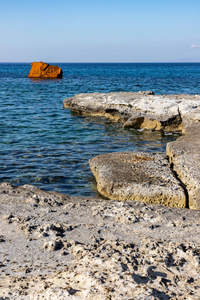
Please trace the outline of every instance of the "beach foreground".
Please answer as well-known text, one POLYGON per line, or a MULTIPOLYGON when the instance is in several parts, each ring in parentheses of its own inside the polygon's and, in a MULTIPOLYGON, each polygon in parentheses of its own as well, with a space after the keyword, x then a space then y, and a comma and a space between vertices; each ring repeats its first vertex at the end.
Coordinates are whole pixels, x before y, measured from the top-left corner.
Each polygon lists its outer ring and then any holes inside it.
POLYGON ((0 202, 1 224, 0 228, 1 264, 1 281, 0 295, 1 299, 199 299, 200 291, 199 267, 200 232, 199 227, 200 211, 177 208, 171 208, 131 201, 127 202, 111 201, 89 198, 72 197, 54 192, 47 192, 31 186, 14 187, 6 182, 0 185, 0 202))

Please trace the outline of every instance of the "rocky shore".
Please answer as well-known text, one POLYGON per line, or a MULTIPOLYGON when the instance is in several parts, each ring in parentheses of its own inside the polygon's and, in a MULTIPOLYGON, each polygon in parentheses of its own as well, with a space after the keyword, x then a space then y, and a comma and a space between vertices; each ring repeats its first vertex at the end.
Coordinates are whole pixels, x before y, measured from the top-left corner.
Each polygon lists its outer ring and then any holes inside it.
POLYGON ((48 192, 30 185, 15 187, 8 183, 0 183, 0 299, 91 299, 95 300, 142 299, 183 299, 187 300, 200 298, 200 186, 199 158, 200 142, 199 134, 200 118, 200 96, 177 95, 171 96, 156 96, 149 92, 138 93, 83 94, 64 100, 64 106, 78 113, 100 115, 122 123, 124 127, 156 130, 181 131, 185 135, 167 145, 167 156, 140 152, 112 153, 91 158, 90 165, 97 180, 98 190, 105 196, 113 200, 73 197, 53 192, 48 192))
MULTIPOLYGON (((131 93, 132 92, 79 94, 73 97, 65 99, 63 103, 65 108, 69 108, 79 114, 100 115, 122 124, 124 128, 128 128, 169 131, 178 131, 183 133, 184 135, 176 141, 168 144, 166 154, 169 160, 168 166, 164 170, 159 167, 159 163, 154 163, 154 167, 150 166, 149 178, 144 180, 144 169, 148 169, 149 159, 145 160, 136 173, 135 163, 129 163, 119 164, 119 156, 117 153, 98 157, 90 160, 90 165, 97 181, 97 187, 99 192, 110 199, 123 200, 130 199, 144 201, 145 197, 149 203, 158 203, 169 206, 186 207, 193 209, 200 209, 200 95, 155 95, 150 91, 145 92, 131 93), (185 195, 185 204, 182 196, 180 202, 174 201, 170 191, 167 197, 166 192, 171 181, 161 182, 161 200, 152 192, 152 186, 160 186, 155 177, 158 172, 160 168, 161 177, 169 177, 169 168, 173 172, 173 176, 177 183, 177 185, 181 185, 185 195), (134 190, 142 190, 147 190, 146 196, 137 197, 134 190), (130 184, 130 172, 134 169, 132 173, 136 174, 137 182, 132 177, 130 184), (106 177, 106 181, 101 179, 106 177), (138 180, 139 176, 142 180, 138 180), (167 199, 164 202, 163 198, 167 199)), ((129 159, 126 153, 126 161, 131 162, 134 154, 130 152, 129 159)), ((166 158, 162 157, 163 164, 166 158)))
POLYGON ((132 201, 123 202, 90 198, 72 197, 54 192, 47 192, 31 186, 14 187, 7 183, 1 183, 0 188, 0 268, 1 272, 0 283, 0 299, 104 299, 199 299, 200 293, 200 279, 199 275, 200 259, 200 211, 191 210, 182 208, 172 208, 132 201))
POLYGON ((170 131, 184 131, 186 125, 199 122, 200 118, 200 95, 155 95, 150 91, 142 92, 135 93, 131 92, 107 93, 78 94, 73 97, 65 99, 63 102, 65 108, 69 108, 77 113, 89 115, 100 115, 122 123, 125 128, 133 128, 137 129, 142 128, 146 129, 170 131))

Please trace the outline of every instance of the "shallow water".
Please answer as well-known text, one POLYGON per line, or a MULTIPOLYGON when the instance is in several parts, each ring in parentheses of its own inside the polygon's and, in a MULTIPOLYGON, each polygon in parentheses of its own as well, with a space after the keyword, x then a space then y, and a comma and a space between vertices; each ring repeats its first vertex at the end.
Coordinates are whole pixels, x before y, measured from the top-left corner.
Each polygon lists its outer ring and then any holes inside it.
POLYGON ((89 168, 88 160, 98 154, 119 151, 125 151, 144 150, 144 151, 165 153, 166 143, 176 138, 177 134, 166 134, 157 132, 130 130, 124 130, 120 124, 114 123, 102 118, 78 116, 63 108, 63 100, 78 93, 87 92, 133 91, 150 90, 157 94, 187 93, 192 94, 200 94, 200 64, 59 64, 65 73, 63 79, 57 80, 34 80, 26 78, 30 69, 30 64, 0 64, 0 154, 1 160, 0 181, 7 181, 19 185, 27 183, 49 190, 54 190, 72 195, 93 196, 97 194, 94 178, 89 168))

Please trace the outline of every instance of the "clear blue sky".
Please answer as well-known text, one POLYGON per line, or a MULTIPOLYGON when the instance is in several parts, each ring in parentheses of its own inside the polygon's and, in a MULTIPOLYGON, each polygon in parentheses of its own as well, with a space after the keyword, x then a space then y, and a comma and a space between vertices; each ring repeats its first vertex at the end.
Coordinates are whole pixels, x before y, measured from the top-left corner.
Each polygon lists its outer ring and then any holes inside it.
POLYGON ((0 62, 30 62, 35 61, 56 62, 200 62, 200 0, 103 0, 25 0, 0 0, 0 62))

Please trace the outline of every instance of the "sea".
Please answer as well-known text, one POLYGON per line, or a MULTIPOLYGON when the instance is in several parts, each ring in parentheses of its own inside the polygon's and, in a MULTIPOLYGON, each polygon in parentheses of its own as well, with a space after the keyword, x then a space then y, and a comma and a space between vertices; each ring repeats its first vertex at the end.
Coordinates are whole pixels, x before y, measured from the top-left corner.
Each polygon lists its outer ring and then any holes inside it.
POLYGON ((94 177, 89 168, 89 159, 97 155, 105 153, 127 151, 141 151, 165 153, 166 143, 175 140, 180 134, 165 133, 146 130, 123 129, 122 125, 100 117, 80 116, 63 107, 63 100, 76 94, 81 93, 104 92, 134 92, 151 90, 156 94, 200 94, 200 63, 56 63, 63 69, 63 78, 51 80, 27 79, 31 67, 31 63, 0 63, 0 182, 6 181, 16 185, 31 184, 46 190, 56 191, 75 196, 94 196, 100 197, 96 189, 96 183, 94 177))

